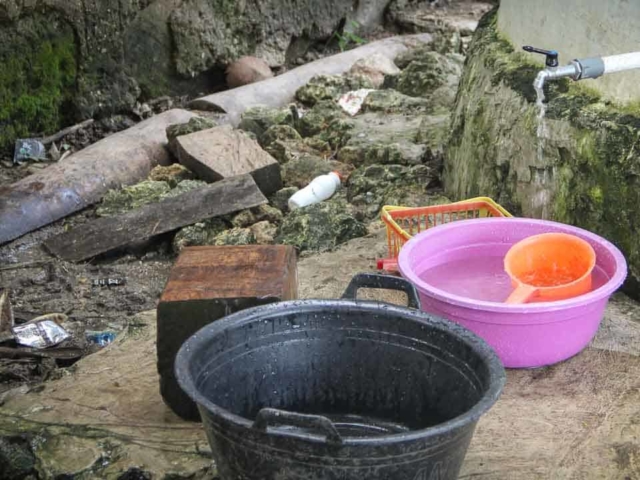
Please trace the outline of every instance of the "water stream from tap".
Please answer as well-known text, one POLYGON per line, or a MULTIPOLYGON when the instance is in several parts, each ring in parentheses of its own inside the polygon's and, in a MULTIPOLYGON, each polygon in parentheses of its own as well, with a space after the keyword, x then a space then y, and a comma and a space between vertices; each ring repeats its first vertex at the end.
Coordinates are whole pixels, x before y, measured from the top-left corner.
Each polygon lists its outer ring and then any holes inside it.
POLYGON ((534 82, 534 88, 536 92, 536 107, 538 108, 537 123, 537 155, 539 164, 542 164, 544 155, 544 141, 548 133, 545 117, 546 111, 546 105, 544 102, 545 98, 543 89, 545 73, 541 71, 534 82))

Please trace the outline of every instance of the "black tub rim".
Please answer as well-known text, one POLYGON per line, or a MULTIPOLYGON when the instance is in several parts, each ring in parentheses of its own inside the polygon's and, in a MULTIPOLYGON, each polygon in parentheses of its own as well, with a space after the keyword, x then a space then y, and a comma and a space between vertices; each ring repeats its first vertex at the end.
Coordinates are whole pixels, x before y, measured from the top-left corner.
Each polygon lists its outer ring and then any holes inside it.
MULTIPOLYGON (((253 421, 233 413, 215 404, 200 393, 188 368, 190 356, 204 346, 212 336, 222 333, 227 329, 239 327, 263 318, 279 314, 284 315, 290 310, 313 312, 325 308, 351 310, 355 309, 376 312, 383 306, 385 313, 400 316, 405 321, 415 322, 453 334, 472 348, 474 352, 486 362, 489 372, 489 388, 472 408, 452 419, 434 426, 412 431, 380 436, 362 437, 344 437, 342 447, 371 446, 386 446, 438 437, 463 428, 478 421, 498 401, 506 382, 506 373, 503 365, 496 353, 483 339, 468 329, 456 323, 417 310, 377 301, 347 300, 326 300, 312 299, 286 301, 245 309, 218 320, 200 329, 182 345, 176 356, 175 363, 176 378, 181 388, 194 402, 214 415, 249 431, 256 432, 253 421)), ((324 444, 324 437, 320 435, 307 435, 307 440, 324 444)))

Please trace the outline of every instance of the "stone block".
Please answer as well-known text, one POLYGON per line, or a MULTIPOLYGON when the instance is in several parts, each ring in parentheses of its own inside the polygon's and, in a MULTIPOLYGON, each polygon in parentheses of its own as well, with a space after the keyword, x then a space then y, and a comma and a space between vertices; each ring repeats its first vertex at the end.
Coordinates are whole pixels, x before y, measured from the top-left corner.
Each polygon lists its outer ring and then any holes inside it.
POLYGON ((180 163, 196 173, 201 178, 210 182, 245 174, 251 174, 257 184, 265 195, 269 195, 282 188, 282 182, 280 174, 280 167, 277 161, 260 147, 258 143, 252 139, 242 131, 234 130, 229 126, 225 125, 178 137, 175 141, 175 145, 180 163))

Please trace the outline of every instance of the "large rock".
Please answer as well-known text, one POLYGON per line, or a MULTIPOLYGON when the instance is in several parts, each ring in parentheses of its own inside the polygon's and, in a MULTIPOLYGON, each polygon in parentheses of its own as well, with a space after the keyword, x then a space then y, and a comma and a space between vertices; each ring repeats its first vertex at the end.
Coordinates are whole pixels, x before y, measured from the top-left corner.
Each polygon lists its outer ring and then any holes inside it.
POLYGON ((302 251, 321 251, 332 250, 337 246, 351 239, 364 236, 368 233, 366 226, 355 218, 351 212, 351 208, 342 197, 338 195, 330 200, 292 211, 287 215, 278 232, 277 243, 293 245, 302 251))
POLYGON ((622 249, 629 263, 630 273, 627 289, 636 296, 640 296, 640 247, 636 233, 640 227, 640 211, 637 206, 640 189, 640 152, 636 146, 640 134, 640 110, 634 107, 618 108, 605 102, 581 85, 562 81, 549 82, 545 89, 548 99, 546 126, 541 139, 537 138, 538 125, 534 91, 532 83, 540 67, 526 62, 496 31, 495 14, 491 13, 482 20, 471 47, 454 112, 444 176, 446 189, 456 200, 483 194, 492 197, 515 214, 531 217, 551 219, 586 228, 612 241, 622 249))

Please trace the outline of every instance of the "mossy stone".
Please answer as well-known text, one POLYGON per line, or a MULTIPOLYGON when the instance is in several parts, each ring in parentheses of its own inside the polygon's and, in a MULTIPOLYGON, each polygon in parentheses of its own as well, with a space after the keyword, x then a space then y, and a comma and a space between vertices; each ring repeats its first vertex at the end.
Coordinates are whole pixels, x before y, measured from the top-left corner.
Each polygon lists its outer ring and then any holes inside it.
POLYGON ((339 138, 340 147, 337 157, 340 162, 356 166, 376 164, 420 164, 424 160, 427 149, 425 145, 419 144, 416 140, 422 120, 420 116, 396 114, 364 113, 348 121, 349 128, 334 124, 330 125, 325 133, 326 137, 339 138))
POLYGON ((169 184, 163 181, 159 181, 147 180, 131 186, 128 186, 118 190, 110 190, 104 197, 101 203, 96 210, 96 214, 103 217, 121 214, 140 207, 147 204, 159 201, 167 194, 171 191, 169 184))
POLYGON ((313 106, 322 101, 333 101, 343 94, 353 90, 375 88, 370 79, 363 75, 357 75, 345 74, 343 75, 319 75, 312 78, 307 84, 296 91, 296 99, 302 103, 309 106, 313 106))
POLYGON ((236 245, 249 245, 258 243, 250 228, 233 228, 222 232, 215 237, 213 244, 217 246, 236 245))
POLYGON ((370 92, 365 99, 362 106, 362 112, 369 112, 396 113, 407 114, 425 113, 431 111, 431 103, 427 98, 413 97, 409 96, 392 89, 384 89, 370 92))
POLYGON ((276 243, 292 245, 303 251, 324 251, 331 250, 343 243, 354 238, 365 236, 368 232, 365 224, 357 220, 351 212, 351 208, 342 196, 336 196, 330 200, 299 209, 295 209, 286 216, 278 232, 276 243))
POLYGON ((180 195, 189 191, 201 188, 207 185, 207 182, 200 180, 183 180, 177 184, 175 188, 173 188, 168 192, 162 195, 162 198, 173 197, 180 195))
POLYGON ((230 227, 222 218, 212 218, 180 229, 175 235, 172 246, 175 253, 180 253, 184 247, 193 246, 214 245, 218 235, 230 227))
POLYGON ((277 226, 265 220, 266 221, 261 221, 252 225, 250 229, 253 234, 257 244, 262 245, 267 245, 275 243, 275 238, 277 234, 277 226))
POLYGON ((181 182, 185 180, 193 180, 197 177, 192 171, 180 164, 176 163, 168 166, 159 165, 153 168, 150 173, 148 179, 155 181, 163 181, 168 183, 171 188, 176 187, 181 182))
POLYGON ((27 438, 20 436, 2 436, 0 439, 0 477, 5 479, 24 478, 30 474, 35 473, 36 460, 29 441, 27 438))
POLYGON ((245 131, 253 133, 259 140, 265 132, 271 127, 275 125, 293 125, 293 116, 291 110, 287 108, 276 109, 262 106, 257 106, 248 109, 243 113, 238 128, 245 131))
POLYGON ((309 110, 297 121, 295 126, 297 131, 304 137, 310 137, 318 135, 324 132, 333 121, 342 119, 346 119, 347 116, 336 102, 330 101, 321 101, 316 104, 309 110))
POLYGON ((284 141, 302 141, 302 138, 298 132, 290 125, 274 125, 269 127, 260 138, 260 144, 264 149, 277 140, 284 141))
POLYGON ((285 187, 272 195, 270 199, 270 203, 276 208, 281 211, 285 213, 289 211, 288 200, 300 189, 297 187, 285 187))
POLYGON ((460 77, 462 73, 463 61, 461 57, 451 54, 444 55, 434 52, 430 52, 417 60, 412 61, 398 76, 396 87, 398 91, 408 96, 429 98, 433 107, 444 109, 450 108, 454 102, 460 77))
POLYGON ((431 168, 425 165, 412 166, 394 165, 372 165, 357 169, 349 179, 347 190, 347 197, 350 202, 364 218, 372 219, 378 216, 382 207, 386 205, 419 207, 428 205, 434 194, 433 187, 437 186, 438 182, 437 173, 431 168))
POLYGON ((241 228, 245 228, 262 221, 267 221, 273 224, 277 224, 281 223, 283 216, 282 211, 272 206, 266 204, 239 212, 231 220, 233 227, 241 228))

